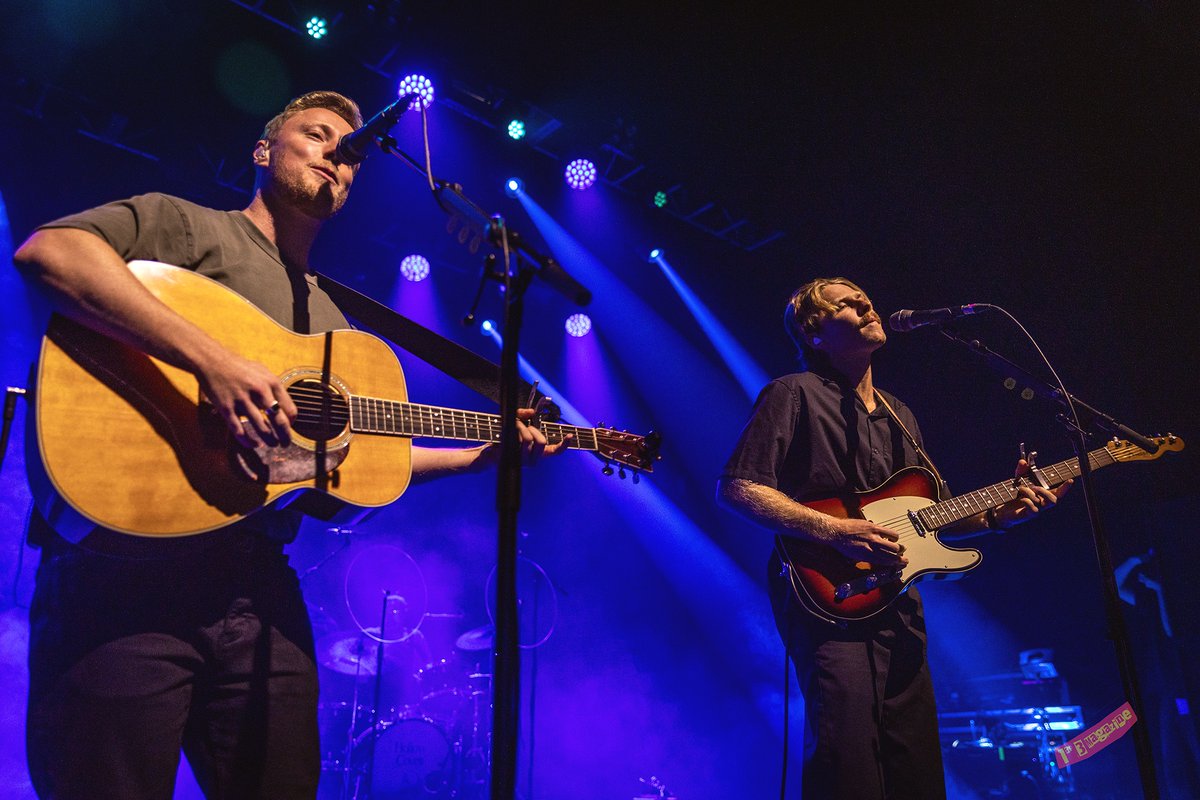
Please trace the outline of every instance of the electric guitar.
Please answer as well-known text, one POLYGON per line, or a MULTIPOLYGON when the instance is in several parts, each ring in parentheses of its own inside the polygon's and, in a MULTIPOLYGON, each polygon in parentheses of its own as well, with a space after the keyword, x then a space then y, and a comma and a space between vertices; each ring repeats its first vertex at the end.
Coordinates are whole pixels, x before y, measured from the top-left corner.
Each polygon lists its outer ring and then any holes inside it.
MULTIPOLYGON (((1015 499, 1019 485, 1032 485, 1033 476, 1006 480, 961 496, 940 501, 940 488, 932 473, 922 467, 910 467, 896 473, 876 489, 804 503, 807 507, 840 518, 863 518, 897 532, 909 563, 903 568, 894 569, 849 560, 832 547, 777 534, 775 551, 786 566, 786 577, 797 599, 812 614, 831 623, 861 620, 881 612, 914 581, 925 576, 941 578, 957 577, 981 563, 982 555, 978 550, 950 548, 939 542, 937 532, 967 518, 1015 499)), ((1150 460, 1184 449, 1184 441, 1173 434, 1151 440, 1157 445, 1155 452, 1147 452, 1125 440, 1114 440, 1087 455, 1092 470, 1120 462, 1150 460)), ((1039 470, 1051 488, 1081 474, 1077 457, 1039 470)))
MULTIPOLYGON (((386 343, 370 334, 349 329, 305 336, 288 331, 232 290, 192 271, 153 262, 134 261, 129 269, 154 295, 236 353, 264 364, 278 375, 299 411, 289 447, 248 449, 238 446, 204 397, 194 376, 55 314, 44 337, 37 372, 27 463, 35 501, 44 518, 65 538, 77 542, 96 526, 143 537, 181 537, 215 530, 246 517, 269 504, 284 505, 302 496, 323 501, 302 509, 323 518, 351 522, 397 499, 407 487, 411 472, 411 437, 429 437, 477 442, 499 442, 503 426, 498 415, 409 403, 399 361, 386 343)), ((551 444, 572 436, 567 447, 591 452, 606 462, 604 472, 651 472, 660 442, 656 434, 641 436, 606 428, 584 428, 542 421, 538 424, 551 444)))

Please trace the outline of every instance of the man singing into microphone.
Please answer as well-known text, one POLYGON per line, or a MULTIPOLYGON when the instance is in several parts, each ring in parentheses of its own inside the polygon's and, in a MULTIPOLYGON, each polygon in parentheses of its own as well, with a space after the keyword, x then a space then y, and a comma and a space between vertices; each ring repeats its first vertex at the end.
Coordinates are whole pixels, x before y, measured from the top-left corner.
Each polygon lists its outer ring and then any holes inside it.
MULTIPOLYGON (((802 504, 806 501, 876 488, 899 469, 923 463, 908 436, 923 450, 919 428, 908 406, 874 386, 871 359, 887 338, 880 319, 863 290, 845 278, 820 278, 805 284, 792 295, 785 310, 785 325, 807 370, 771 381, 762 391, 717 487, 721 503, 774 532, 825 545, 850 560, 892 568, 908 563, 896 531, 863 519, 833 517, 802 504)), ((930 800, 945 796, 933 690, 926 661, 926 639, 921 600, 914 586, 877 615, 841 626, 816 618, 790 597, 791 585, 773 578, 772 601, 779 629, 796 669, 805 704, 803 797, 827 800, 930 800)), ((1069 487, 1069 482, 1055 490, 1021 487, 1017 499, 960 523, 955 534, 1009 529, 1055 503, 1069 487)), ((781 564, 773 558, 771 570, 777 578, 781 564)), ((1019 461, 1018 472, 1029 469, 1019 461)))
MULTIPOLYGON (((156 541, 156 557, 133 560, 111 557, 65 541, 34 513, 29 538, 43 549, 31 611, 30 686, 27 727, 28 761, 38 796, 60 800, 170 800, 182 747, 205 794, 222 798, 314 798, 320 771, 317 719, 317 676, 312 631, 299 586, 282 548, 297 534, 299 519, 288 510, 266 509, 202 539, 156 541)), ((193 374, 232 436, 245 446, 285 444, 298 411, 275 373, 232 352, 151 295, 125 266, 134 258, 161 261, 199 272, 230 286, 284 326, 304 334, 349 327, 341 312, 317 286, 309 265, 309 252, 322 225, 343 206, 357 170, 336 155, 338 141, 363 123, 355 102, 335 92, 321 91, 298 97, 268 123, 252 154, 256 177, 252 201, 243 211, 218 211, 158 193, 138 196, 60 219, 39 228, 14 256, 27 279, 46 291, 59 313, 193 374)), ((465 450, 412 448, 413 480, 483 469, 496 461, 488 445, 465 450)), ((518 422, 523 447, 530 458, 559 451, 535 428, 518 422)))

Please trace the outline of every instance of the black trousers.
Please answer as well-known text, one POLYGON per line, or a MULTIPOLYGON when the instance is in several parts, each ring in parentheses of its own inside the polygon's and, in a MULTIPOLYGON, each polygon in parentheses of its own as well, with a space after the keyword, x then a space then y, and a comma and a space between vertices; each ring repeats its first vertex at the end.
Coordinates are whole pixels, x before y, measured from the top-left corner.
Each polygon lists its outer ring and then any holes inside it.
POLYGON ((946 795, 933 687, 926 659, 926 634, 921 601, 914 588, 900 598, 887 610, 866 621, 839 627, 816 620, 784 594, 791 589, 777 580, 772 584, 772 600, 781 634, 795 666, 805 705, 804 758, 801 795, 804 800, 942 800, 946 795))
POLYGON ((44 546, 31 613, 30 686, 27 725, 27 753, 32 780, 39 797, 60 800, 171 800, 182 748, 201 786, 209 798, 314 798, 321 771, 316 714, 318 687, 311 628, 297 579, 278 545, 251 531, 222 531, 202 549, 155 560, 120 560, 96 554, 56 539, 44 546))

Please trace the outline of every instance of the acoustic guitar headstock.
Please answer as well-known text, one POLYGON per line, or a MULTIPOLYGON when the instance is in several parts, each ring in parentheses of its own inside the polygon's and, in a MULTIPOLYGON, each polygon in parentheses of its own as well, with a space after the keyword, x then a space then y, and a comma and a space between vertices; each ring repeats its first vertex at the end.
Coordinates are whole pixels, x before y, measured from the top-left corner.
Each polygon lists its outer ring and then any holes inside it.
POLYGON ((622 479, 627 468, 633 471, 635 483, 639 472, 652 473, 654 462, 660 459, 661 434, 653 431, 645 435, 632 434, 627 431, 619 431, 611 428, 597 427, 594 431, 597 443, 596 456, 606 463, 602 471, 606 476, 614 473, 613 464, 617 464, 617 472, 622 479))

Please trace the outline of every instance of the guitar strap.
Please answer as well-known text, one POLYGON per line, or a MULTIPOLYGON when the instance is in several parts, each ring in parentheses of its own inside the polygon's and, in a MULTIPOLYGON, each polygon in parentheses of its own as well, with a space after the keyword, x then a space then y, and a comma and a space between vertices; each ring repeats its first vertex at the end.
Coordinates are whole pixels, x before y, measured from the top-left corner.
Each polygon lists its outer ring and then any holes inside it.
MULTIPOLYGON (((499 404, 500 400, 499 371, 498 365, 363 294, 321 273, 315 273, 318 286, 330 296, 340 309, 380 335, 473 390, 499 404)), ((518 397, 523 400, 529 396, 533 387, 519 378, 518 397)), ((555 421, 559 415, 558 408, 550 403, 546 417, 555 421)), ((536 396, 535 403, 544 396, 539 392, 536 396)))
POLYGON ((937 467, 890 405, 881 392, 875 389, 875 397, 896 423, 920 459, 925 462, 933 473, 941 488, 946 485, 937 467))

